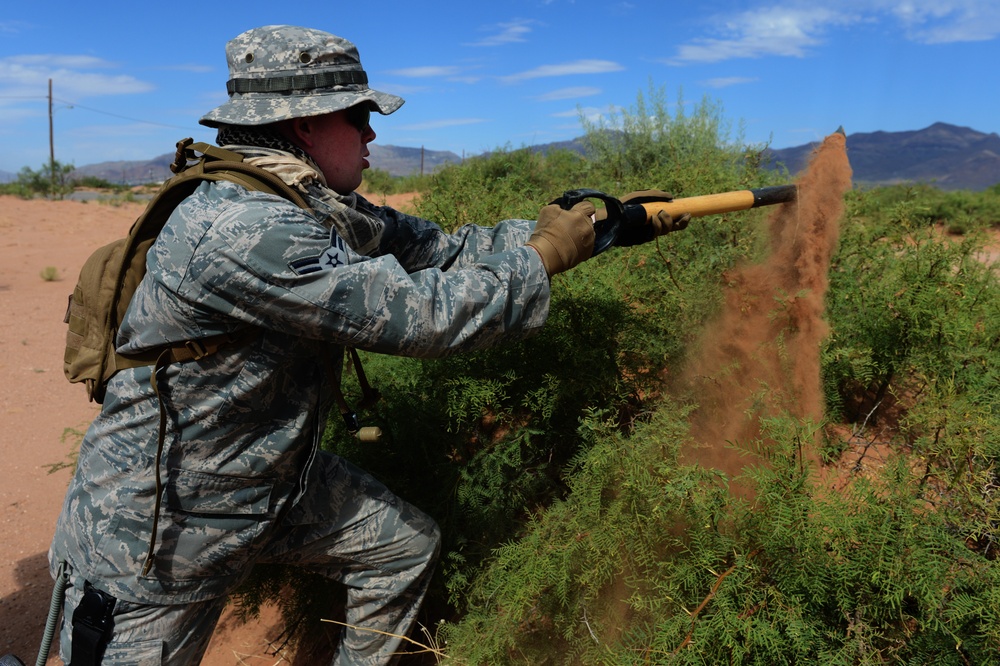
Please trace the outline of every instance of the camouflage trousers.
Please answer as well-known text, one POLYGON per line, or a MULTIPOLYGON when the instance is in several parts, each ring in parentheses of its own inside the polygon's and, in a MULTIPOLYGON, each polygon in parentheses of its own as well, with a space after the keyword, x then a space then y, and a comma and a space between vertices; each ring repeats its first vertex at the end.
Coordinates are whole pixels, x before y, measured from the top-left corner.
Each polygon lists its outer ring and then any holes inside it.
MULTIPOLYGON (((432 519, 394 495, 370 475, 337 456, 319 452, 313 464, 308 494, 284 517, 258 563, 293 564, 341 582, 347 589, 344 628, 333 665, 373 666, 392 663, 402 638, 408 633, 425 594, 439 547, 440 531, 432 519), (349 493, 330 491, 346 484, 353 490, 349 493)), ((227 599, 223 597, 182 605, 144 605, 119 599, 115 605, 113 634, 104 654, 103 664, 142 666, 196 664, 201 660, 227 599)), ((60 657, 69 664, 71 651, 71 618, 84 593, 84 582, 70 567, 60 639, 60 657)))

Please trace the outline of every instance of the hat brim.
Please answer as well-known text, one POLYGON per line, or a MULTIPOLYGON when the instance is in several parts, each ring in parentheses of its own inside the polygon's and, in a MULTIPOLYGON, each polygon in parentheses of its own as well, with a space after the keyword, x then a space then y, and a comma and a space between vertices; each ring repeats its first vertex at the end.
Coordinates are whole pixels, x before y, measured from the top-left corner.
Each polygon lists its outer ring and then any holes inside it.
POLYGON ((208 113, 199 120, 200 125, 215 128, 224 125, 262 125, 298 117, 309 117, 331 113, 352 107, 364 102, 370 103, 379 114, 388 115, 401 108, 405 100, 398 96, 366 88, 362 90, 345 90, 276 96, 272 94, 264 95, 257 93, 233 94, 227 102, 208 113))

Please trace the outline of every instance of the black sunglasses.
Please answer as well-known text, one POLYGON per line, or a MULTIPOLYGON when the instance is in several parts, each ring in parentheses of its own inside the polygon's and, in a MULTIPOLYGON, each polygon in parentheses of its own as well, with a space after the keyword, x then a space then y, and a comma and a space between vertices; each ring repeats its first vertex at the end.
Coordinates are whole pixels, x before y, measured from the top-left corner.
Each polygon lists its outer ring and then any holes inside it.
POLYGON ((349 124, 361 132, 365 131, 369 126, 370 122, 371 110, 368 104, 362 103, 346 109, 346 119, 349 124))

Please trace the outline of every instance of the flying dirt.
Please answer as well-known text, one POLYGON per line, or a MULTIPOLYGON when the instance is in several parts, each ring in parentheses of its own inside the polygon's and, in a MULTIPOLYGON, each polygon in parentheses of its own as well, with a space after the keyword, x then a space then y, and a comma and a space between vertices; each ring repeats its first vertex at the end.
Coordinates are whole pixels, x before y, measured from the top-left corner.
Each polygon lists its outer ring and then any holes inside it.
MULTIPOLYGON (((686 369, 685 380, 699 407, 692 416, 693 443, 682 450, 683 460, 719 469, 731 477, 738 475, 750 459, 733 449, 760 450, 761 419, 784 414, 818 425, 823 417, 823 395, 820 374, 820 347, 829 330, 823 315, 830 263, 839 235, 839 221, 844 211, 844 194, 850 189, 852 172, 846 155, 846 137, 840 132, 829 135, 813 153, 808 167, 798 180, 796 201, 777 207, 768 218, 768 253, 760 263, 736 267, 725 275, 725 301, 717 320, 708 325, 696 355, 686 369)), ((817 461, 815 450, 805 451, 806 458, 817 461)))

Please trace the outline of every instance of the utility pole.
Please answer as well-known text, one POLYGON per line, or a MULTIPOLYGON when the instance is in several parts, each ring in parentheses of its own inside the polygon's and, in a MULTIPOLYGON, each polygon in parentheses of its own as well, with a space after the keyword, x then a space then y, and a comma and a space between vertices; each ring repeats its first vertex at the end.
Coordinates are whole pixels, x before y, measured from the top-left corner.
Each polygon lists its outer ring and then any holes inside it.
POLYGON ((52 84, 51 77, 48 81, 48 107, 49 129, 50 157, 50 176, 54 193, 56 184, 55 160, 54 155, 53 109, 52 84))
POLYGON ((423 177, 424 173, 424 146, 421 146, 420 172, 420 176, 423 177))

